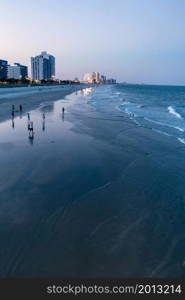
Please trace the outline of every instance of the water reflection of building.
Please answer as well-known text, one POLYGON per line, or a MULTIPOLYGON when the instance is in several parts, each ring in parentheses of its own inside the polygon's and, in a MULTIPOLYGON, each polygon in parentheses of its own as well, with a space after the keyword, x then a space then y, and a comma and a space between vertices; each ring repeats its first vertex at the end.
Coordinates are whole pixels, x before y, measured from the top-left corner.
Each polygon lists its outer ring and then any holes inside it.
POLYGON ((81 90, 81 94, 85 95, 89 95, 93 90, 93 89, 91 86, 90 88, 86 88, 81 90))

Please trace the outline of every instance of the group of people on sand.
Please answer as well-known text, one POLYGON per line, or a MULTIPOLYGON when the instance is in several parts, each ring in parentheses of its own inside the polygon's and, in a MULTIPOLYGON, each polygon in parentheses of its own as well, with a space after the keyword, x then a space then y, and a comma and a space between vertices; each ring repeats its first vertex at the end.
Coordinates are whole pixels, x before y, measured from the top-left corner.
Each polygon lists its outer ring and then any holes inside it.
MULTIPOLYGON (((15 106, 13 103, 12 108, 12 117, 14 117, 15 113, 15 106)), ((20 104, 19 107, 19 112, 22 113, 23 109, 22 104, 20 104)))
MULTIPOLYGON (((33 143, 34 135, 33 121, 31 121, 30 117, 30 113, 27 113, 28 123, 28 129, 30 142, 31 140, 33 143)), ((15 110, 15 106, 13 103, 12 108, 12 113, 13 127, 14 129, 14 120, 15 110)), ((45 130, 45 113, 42 114, 43 120, 43 130, 45 130)), ((19 112, 22 113, 23 109, 23 107, 21 103, 19 106, 19 112)), ((62 107, 62 112, 64 117, 64 113, 65 109, 66 108, 62 107)))

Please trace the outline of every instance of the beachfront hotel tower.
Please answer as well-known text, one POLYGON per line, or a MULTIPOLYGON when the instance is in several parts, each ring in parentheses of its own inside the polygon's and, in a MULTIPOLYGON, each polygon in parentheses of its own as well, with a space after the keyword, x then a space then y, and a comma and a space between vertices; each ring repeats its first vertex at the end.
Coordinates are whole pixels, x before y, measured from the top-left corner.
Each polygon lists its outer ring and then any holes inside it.
POLYGON ((28 76, 28 67, 20 64, 18 63, 14 63, 13 67, 12 65, 8 65, 7 68, 7 78, 10 79, 23 80, 27 78, 28 76))
POLYGON ((84 76, 84 81, 90 83, 100 83, 100 73, 98 72, 94 72, 90 73, 86 73, 84 76))
POLYGON ((55 76, 55 57, 51 55, 44 51, 45 52, 41 52, 41 54, 35 57, 31 57, 31 75, 33 80, 39 80, 37 81, 44 80, 53 80, 55 76))
POLYGON ((7 79, 7 72, 8 62, 4 60, 0 60, 0 80, 3 80, 7 79))

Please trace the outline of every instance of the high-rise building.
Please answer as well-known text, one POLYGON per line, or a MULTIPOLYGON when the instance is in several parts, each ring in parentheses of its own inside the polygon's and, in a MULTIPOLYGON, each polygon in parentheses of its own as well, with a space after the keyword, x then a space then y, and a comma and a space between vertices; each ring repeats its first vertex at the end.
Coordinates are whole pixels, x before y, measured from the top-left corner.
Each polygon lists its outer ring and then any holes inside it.
POLYGON ((35 80, 53 80, 55 75, 55 57, 51 55, 46 52, 41 52, 41 54, 35 57, 31 57, 31 69, 32 79, 35 80))
POLYGON ((4 60, 0 60, 0 80, 4 80, 7 79, 7 70, 8 62, 4 60))
POLYGON ((106 83, 106 76, 102 75, 101 76, 101 81, 102 83, 106 83))
POLYGON ((24 66, 18 63, 15 63, 13 66, 9 65, 7 67, 7 78, 9 79, 13 79, 20 80, 25 79, 28 75, 28 67, 26 66, 24 66))
POLYGON ((23 77, 20 79, 24 79, 28 77, 28 67, 24 65, 18 64, 20 63, 15 63, 14 65, 20 68, 21 77, 23 77))
POLYGON ((100 83, 100 73, 98 72, 93 73, 95 74, 94 78, 96 83, 100 83))
POLYGON ((20 68, 16 66, 14 66, 8 65, 7 72, 7 77, 8 79, 12 79, 21 80, 21 75, 20 68))
POLYGON ((111 78, 106 80, 107 84, 116 84, 116 79, 111 78))
POLYGON ((98 72, 94 72, 90 73, 86 73, 84 76, 84 81, 88 83, 100 83, 100 73, 98 72))

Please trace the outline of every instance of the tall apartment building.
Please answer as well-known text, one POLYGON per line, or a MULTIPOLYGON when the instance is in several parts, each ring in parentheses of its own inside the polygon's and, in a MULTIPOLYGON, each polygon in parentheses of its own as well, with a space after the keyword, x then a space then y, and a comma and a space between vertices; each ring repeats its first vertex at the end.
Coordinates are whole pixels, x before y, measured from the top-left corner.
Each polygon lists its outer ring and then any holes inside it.
POLYGON ((13 79, 20 80, 25 79, 28 75, 28 67, 26 66, 24 66, 18 63, 15 63, 13 66, 9 65, 7 67, 7 78, 9 79, 13 79))
POLYGON ((95 78, 94 78, 96 83, 100 83, 100 73, 99 72, 95 72, 95 78))
POLYGON ((22 79, 24 79, 28 77, 28 67, 24 65, 22 65, 19 63, 15 63, 14 65, 20 68, 20 71, 22 79))
POLYGON ((8 62, 4 60, 0 60, 0 80, 4 80, 7 79, 7 70, 8 62))
POLYGON ((98 72, 94 72, 90 73, 86 73, 84 76, 84 81, 90 83, 100 83, 100 73, 98 72))
POLYGON ((32 79, 35 80, 53 80, 55 75, 55 57, 51 55, 46 52, 41 52, 41 54, 35 57, 31 57, 31 69, 32 79))

